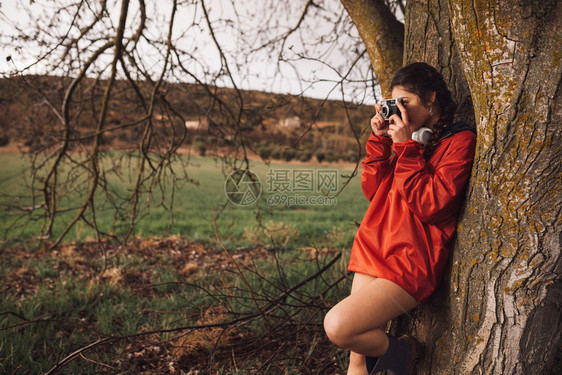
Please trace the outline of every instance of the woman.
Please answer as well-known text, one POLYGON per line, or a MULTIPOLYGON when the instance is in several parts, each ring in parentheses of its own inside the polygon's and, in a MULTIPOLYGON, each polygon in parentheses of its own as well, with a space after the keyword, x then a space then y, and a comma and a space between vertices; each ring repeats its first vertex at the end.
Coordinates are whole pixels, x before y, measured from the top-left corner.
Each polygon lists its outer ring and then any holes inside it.
POLYGON ((410 374, 409 362, 412 345, 408 338, 396 338, 384 332, 387 322, 415 307, 429 297, 440 281, 447 263, 449 245, 455 231, 457 216, 472 167, 476 140, 475 132, 463 122, 453 123, 455 104, 441 74, 425 63, 413 63, 402 68, 396 73, 391 83, 391 98, 403 98, 397 104, 401 115, 394 114, 386 122, 381 115, 381 105, 375 105, 377 113, 371 120, 372 133, 367 143, 367 155, 364 161, 361 179, 364 194, 371 202, 355 238, 348 270, 355 272, 350 295, 335 306, 326 315, 324 325, 328 338, 337 345, 351 350, 348 374, 370 374, 387 369, 393 374, 410 374), (423 138, 425 132, 431 134, 429 140, 423 138))

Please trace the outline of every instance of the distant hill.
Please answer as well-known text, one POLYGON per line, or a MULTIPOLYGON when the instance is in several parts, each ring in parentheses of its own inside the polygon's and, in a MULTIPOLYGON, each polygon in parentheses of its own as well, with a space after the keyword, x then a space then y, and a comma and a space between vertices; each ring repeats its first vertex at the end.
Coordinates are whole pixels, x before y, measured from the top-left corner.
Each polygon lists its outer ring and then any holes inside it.
MULTIPOLYGON (((357 160, 358 154, 357 136, 364 141, 368 135, 368 126, 371 108, 338 101, 317 99, 256 91, 237 90, 204 85, 163 83, 153 101, 152 114, 148 120, 154 84, 150 82, 136 82, 118 81, 114 86, 104 125, 103 145, 105 149, 135 150, 146 135, 146 129, 150 129, 151 142, 156 147, 169 147, 190 148, 201 154, 215 154, 243 144, 265 159, 308 160, 314 156, 319 160, 357 160)), ((106 81, 87 79, 77 86, 68 106, 69 126, 65 128, 59 117, 71 79, 53 76, 26 76, 0 79, 0 147, 9 143, 15 143, 27 150, 47 149, 56 146, 66 136, 72 147, 87 147, 92 143, 99 121, 106 81)))

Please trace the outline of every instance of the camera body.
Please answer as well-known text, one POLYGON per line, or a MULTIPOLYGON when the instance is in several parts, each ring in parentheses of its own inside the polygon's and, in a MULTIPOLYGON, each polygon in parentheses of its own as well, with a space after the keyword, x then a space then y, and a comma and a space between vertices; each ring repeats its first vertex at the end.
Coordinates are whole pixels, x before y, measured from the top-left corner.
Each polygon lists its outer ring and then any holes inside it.
POLYGON ((391 116, 395 114, 397 114, 401 119, 401 113, 397 105, 398 100, 401 104, 404 104, 403 99, 404 98, 392 98, 394 99, 389 99, 383 100, 379 103, 381 106, 381 115, 385 121, 388 121, 391 116))

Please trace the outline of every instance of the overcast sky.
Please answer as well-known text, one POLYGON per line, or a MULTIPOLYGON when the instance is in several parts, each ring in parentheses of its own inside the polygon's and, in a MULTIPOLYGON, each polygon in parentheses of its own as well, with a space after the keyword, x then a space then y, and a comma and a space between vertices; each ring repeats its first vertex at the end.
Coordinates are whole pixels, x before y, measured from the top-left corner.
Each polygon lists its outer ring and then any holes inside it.
MULTIPOLYGON (((239 88, 283 93, 304 94, 311 97, 341 99, 342 85, 337 84, 348 72, 351 63, 364 49, 355 29, 338 0, 323 0, 321 9, 312 8, 299 29, 288 38, 283 51, 284 61, 278 62, 279 49, 268 48, 255 52, 255 48, 285 33, 296 25, 304 8, 305 0, 294 0, 287 2, 272 0, 255 1, 231 0, 209 0, 205 2, 218 42, 226 56, 236 84, 239 88)), ((8 37, 15 34, 15 26, 23 28, 31 21, 19 7, 32 7, 32 14, 46 25, 56 10, 52 5, 52 1, 0 0, 0 41, 2 45, 0 60, 0 73, 4 76, 31 64, 47 48, 27 43, 20 39, 13 41, 8 37), (12 62, 6 62, 6 56, 11 56, 12 62)), ((200 5, 190 5, 186 3, 179 8, 173 33, 176 43, 192 56, 185 63, 201 77, 220 71, 221 59, 217 48, 204 21, 200 5)), ((347 100, 373 102, 372 84, 370 68, 366 52, 349 74, 343 88, 347 100)), ((153 21, 148 27, 147 35, 155 40, 164 38, 171 8, 170 2, 157 1, 147 1, 147 12, 153 21)), ((143 46, 142 58, 145 65, 153 67, 156 73, 163 64, 163 58, 159 50, 143 46)), ((132 1, 128 19, 132 31, 139 14, 136 1, 132 1)), ((70 17, 59 19, 52 28, 60 27, 58 35, 67 34, 70 17)), ((45 65, 39 64, 27 69, 25 73, 46 73, 45 65)), ((111 15, 112 23, 116 25, 119 14, 119 4, 109 1, 114 6, 111 15)), ((188 77, 172 74, 165 78, 171 81, 187 81, 188 77)), ((216 82, 220 85, 233 86, 227 77, 221 77, 216 82)))

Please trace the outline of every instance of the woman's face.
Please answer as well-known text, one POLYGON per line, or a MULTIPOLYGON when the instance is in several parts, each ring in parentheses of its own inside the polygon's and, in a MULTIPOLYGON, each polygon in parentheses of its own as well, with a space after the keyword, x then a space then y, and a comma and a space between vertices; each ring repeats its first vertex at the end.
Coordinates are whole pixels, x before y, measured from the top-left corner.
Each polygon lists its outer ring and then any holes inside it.
MULTIPOLYGON (((403 86, 395 86, 391 91, 392 98, 403 98, 403 102, 407 112, 410 127, 411 131, 415 131, 424 126, 430 128, 433 126, 432 116, 429 112, 430 106, 428 103, 424 103, 422 99, 417 95, 405 90, 403 86)), ((436 111, 434 107, 432 111, 436 111)))

